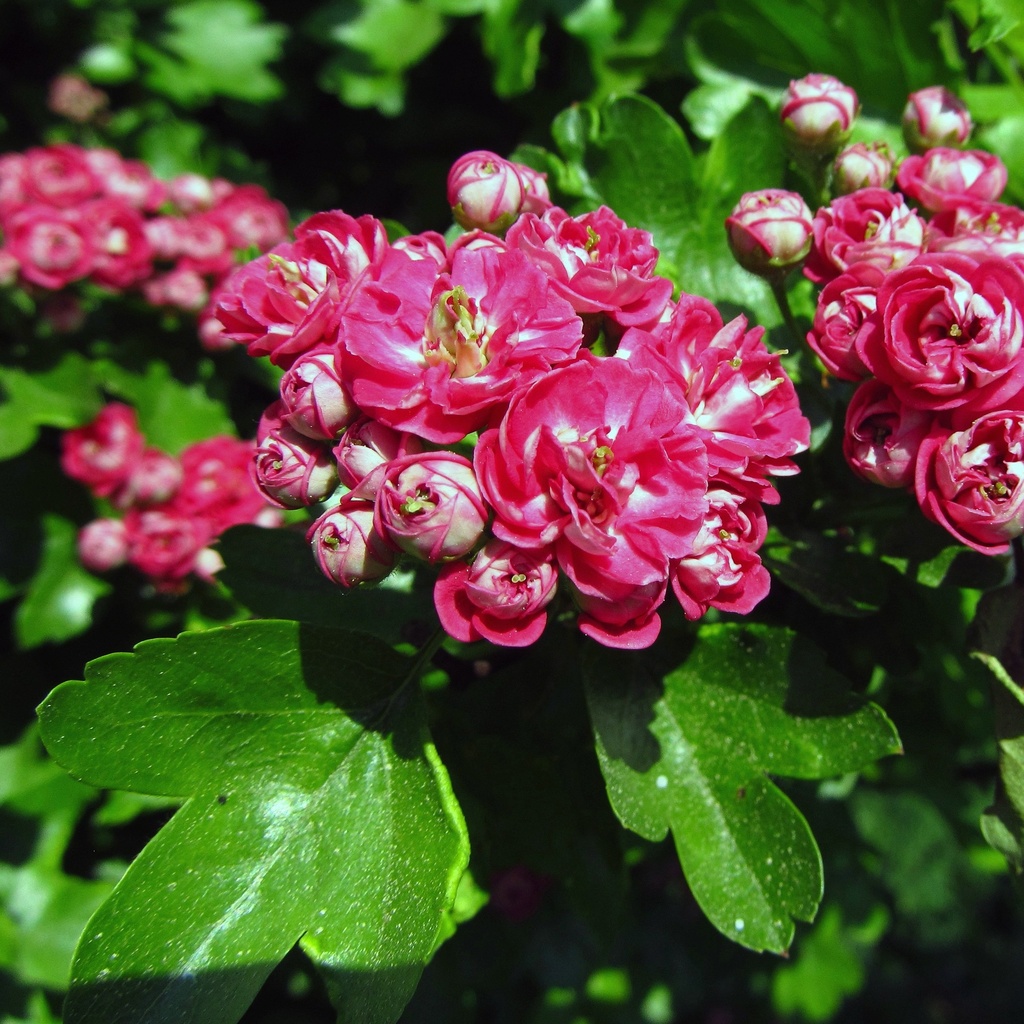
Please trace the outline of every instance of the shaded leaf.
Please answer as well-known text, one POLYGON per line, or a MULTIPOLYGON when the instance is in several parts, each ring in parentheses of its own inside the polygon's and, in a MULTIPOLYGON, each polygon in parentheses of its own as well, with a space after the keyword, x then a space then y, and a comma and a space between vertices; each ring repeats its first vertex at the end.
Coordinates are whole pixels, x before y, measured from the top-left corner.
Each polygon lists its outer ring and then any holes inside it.
POLYGON ((77 552, 77 527, 71 522, 59 516, 48 514, 42 520, 44 538, 40 565, 27 585, 22 601, 15 614, 14 628, 17 644, 23 648, 31 648, 47 642, 62 642, 88 629, 92 622, 93 607, 98 599, 111 591, 111 585, 89 573, 79 564, 77 552))
POLYGON ((995 731, 999 754, 999 776, 993 803, 984 813, 981 824, 986 841, 1005 856, 1013 871, 1019 875, 1024 871, 1024 592, 1020 586, 1009 586, 984 594, 979 602, 974 625, 974 654, 992 670, 996 683, 993 687, 995 731))
POLYGON ((435 621, 430 589, 407 589, 400 589, 389 578, 383 585, 347 590, 328 581, 317 568, 303 533, 285 529, 270 530, 244 525, 230 529, 218 539, 217 547, 226 565, 217 579, 230 589, 234 597, 258 616, 269 618, 289 618, 319 626, 359 630, 370 633, 392 643, 405 639, 404 626, 413 621, 435 621))
POLYGON ((372 637, 271 620, 140 644, 133 655, 112 655, 87 665, 86 681, 63 684, 39 708, 44 741, 61 764, 92 784, 189 799, 142 853, 87 927, 74 962, 65 1022, 236 1022, 276 962, 299 940, 323 974, 340 1019, 384 1024, 396 1020, 434 949, 468 859, 465 829, 445 772, 428 737, 413 663, 372 637))
POLYGON ((660 839, 671 829, 686 878, 699 904, 720 932, 753 949, 785 952, 792 938, 795 920, 812 920, 822 893, 821 863, 817 848, 803 817, 768 777, 767 773, 813 779, 855 770, 900 748, 894 729, 881 710, 849 694, 845 680, 827 668, 820 652, 788 631, 755 625, 739 627, 721 624, 702 627, 695 647, 680 667, 659 671, 647 656, 591 649, 583 668, 600 761, 613 807, 623 824, 647 838, 660 839))

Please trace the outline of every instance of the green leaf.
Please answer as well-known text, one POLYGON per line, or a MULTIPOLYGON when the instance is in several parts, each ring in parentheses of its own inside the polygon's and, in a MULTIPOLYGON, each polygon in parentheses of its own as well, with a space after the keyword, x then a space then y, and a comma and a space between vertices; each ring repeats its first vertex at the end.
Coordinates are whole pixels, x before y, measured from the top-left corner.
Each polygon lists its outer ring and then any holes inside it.
POLYGON ((851 797, 849 805, 858 833, 880 853, 879 879, 892 892, 899 920, 916 932, 920 940, 927 943, 950 943, 963 938, 970 921, 964 883, 968 864, 956 835, 944 816, 929 799, 913 791, 881 792, 859 788, 851 797))
POLYGON ((678 123, 652 101, 638 96, 623 96, 601 106, 596 127, 581 109, 561 115, 553 127, 554 137, 589 202, 607 204, 629 224, 649 230, 662 256, 657 271, 673 279, 679 288, 753 313, 760 323, 774 325, 780 317, 765 282, 740 268, 729 251, 723 222, 742 193, 781 180, 784 163, 775 119, 762 101, 753 98, 731 121, 713 145, 702 169, 678 123), (758 146, 750 146, 751 137, 759 138, 758 146))
POLYGON ((1024 635, 1024 595, 1018 586, 1009 586, 984 594, 979 602, 974 625, 975 656, 990 668, 998 685, 993 687, 996 741, 998 746, 999 774, 994 801, 982 817, 982 831, 990 845, 1003 854, 1017 876, 1024 872, 1024 651, 1021 640, 1024 635))
POLYGON ((849 694, 845 681, 825 665, 822 653, 789 631, 754 625, 744 627, 721 624, 701 627, 695 647, 680 667, 656 669, 650 656, 590 648, 583 669, 601 765, 613 808, 625 826, 654 841, 671 830, 686 878, 705 914, 722 933, 752 949, 786 952, 792 939, 795 920, 812 920, 822 892, 821 858, 805 820, 767 774, 813 779, 855 770, 880 757, 901 750, 894 728, 880 709, 849 694))
POLYGON ((64 352, 56 363, 48 365, 0 365, 0 459, 8 459, 24 451, 34 443, 38 427, 46 426, 68 429, 85 424, 97 414, 102 404, 102 398, 92 376, 89 361, 75 352, 64 352))
POLYGON ((35 647, 47 642, 62 642, 88 629, 92 622, 93 607, 98 599, 111 591, 111 585, 88 573, 77 561, 77 528, 73 523, 61 517, 47 514, 43 518, 44 539, 40 566, 27 586, 24 598, 15 613, 14 630, 18 645, 23 648, 35 647))
POLYGON ((0 843, 0 900, 5 906, 12 938, 5 956, 0 950, 0 962, 24 984, 66 989, 74 946, 89 917, 112 890, 112 883, 92 881, 64 874, 61 865, 78 818, 86 805, 95 797, 95 791, 68 777, 44 752, 33 725, 16 743, 0 748, 0 807, 13 814, 5 816, 4 841, 0 843), (16 865, 4 863, 18 847, 20 841, 23 847, 31 846, 31 856, 23 864, 15 854, 16 865))
POLYGON ((185 105, 203 103, 220 96, 257 103, 274 99, 283 93, 283 83, 265 66, 279 58, 288 29, 285 25, 262 22, 263 8, 250 0, 194 0, 170 8, 165 15, 170 29, 162 36, 160 48, 137 44, 137 55, 148 68, 144 81, 153 90, 185 105))
POLYGON ((175 378, 166 364, 159 360, 151 360, 142 371, 131 370, 105 358, 95 364, 97 375, 108 392, 134 405, 138 414, 139 425, 149 444, 175 455, 191 444, 221 434, 235 436, 235 427, 224 402, 210 394, 210 387, 201 380, 185 383, 175 378))
POLYGON ((189 799, 142 853, 86 929, 76 955, 65 1021, 128 1024, 201 1020, 206 1024, 228 1024, 239 1018, 272 968, 298 940, 321 971, 341 1020, 379 1024, 396 1021, 434 947, 469 857, 465 828, 445 771, 427 734, 414 663, 372 637, 268 620, 142 643, 132 655, 112 655, 87 665, 86 680, 59 686, 39 709, 43 738, 52 753, 72 774, 97 785, 189 799))
POLYGON ((816 606, 834 615, 857 617, 869 615, 878 611, 887 596, 887 569, 875 559, 867 556, 850 547, 837 537, 824 535, 810 530, 794 530, 791 538, 773 530, 762 552, 764 564, 772 574, 816 606))
POLYGON ((695 20, 691 32, 691 63, 704 81, 723 81, 723 74, 748 81, 756 91, 784 87, 789 79, 802 77, 810 71, 827 71, 856 89, 864 105, 880 108, 897 118, 911 89, 948 80, 949 72, 941 57, 932 25, 942 12, 934 0, 904 0, 900 3, 867 4, 854 0, 834 0, 828 3, 808 3, 804 0, 720 0, 713 10, 695 20))
POLYGON ((288 618, 329 628, 338 626, 370 633, 390 643, 396 643, 405 637, 404 627, 411 621, 435 621, 430 589, 398 589, 390 578, 382 585, 348 591, 328 581, 316 567, 303 533, 284 529, 269 530, 252 526, 239 526, 227 531, 219 540, 217 546, 226 566, 217 577, 232 593, 234 597, 258 616, 269 618, 288 618))
MULTIPOLYGON (((810 933, 802 939, 794 963, 777 968, 772 980, 772 1002, 777 1013, 789 1017, 797 1013, 803 1018, 814 1022, 830 1020, 841 1006, 845 998, 858 992, 864 984, 865 972, 861 946, 844 924, 842 910, 836 905, 829 905, 810 933)), ((879 914, 884 917, 884 908, 878 907, 879 914)))
POLYGON ((495 66, 494 89, 499 96, 510 97, 526 92, 533 86, 540 58, 540 45, 544 32, 544 5, 536 0, 494 0, 484 8, 481 30, 484 51, 495 66))

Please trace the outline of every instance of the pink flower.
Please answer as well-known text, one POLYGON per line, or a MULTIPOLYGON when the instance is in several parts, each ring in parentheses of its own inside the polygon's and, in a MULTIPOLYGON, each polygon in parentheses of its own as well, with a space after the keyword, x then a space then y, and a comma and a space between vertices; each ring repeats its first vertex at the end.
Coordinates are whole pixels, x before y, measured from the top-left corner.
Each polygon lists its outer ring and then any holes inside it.
POLYGON ((554 370, 515 397, 499 428, 481 435, 474 456, 482 491, 496 512, 492 529, 496 537, 524 549, 554 548, 558 565, 581 590, 589 592, 603 580, 617 591, 667 580, 669 561, 687 554, 706 511, 707 463, 703 443, 680 396, 649 369, 637 369, 623 359, 582 358, 570 366, 554 370))
POLYGON ((550 290, 547 279, 521 253, 486 250, 456 252, 450 274, 436 275, 433 264, 393 252, 347 310, 340 328, 344 373, 357 406, 396 430, 410 431, 434 442, 451 443, 498 420, 515 391, 577 354, 583 330, 570 305, 550 290))
POLYGON ((964 145, 972 132, 972 120, 966 107, 959 99, 943 86, 932 86, 910 93, 902 118, 903 133, 909 149, 916 154, 937 146, 956 147, 964 145))
POLYGON ((380 221, 368 216, 355 219, 339 211, 316 214, 296 227, 295 241, 278 247, 248 264, 229 279, 220 298, 216 314, 228 339, 247 345, 250 356, 268 355, 274 364, 288 368, 298 355, 332 339, 343 306, 347 303, 368 269, 379 265, 388 251, 386 232, 380 221))
POLYGON ((927 411, 909 408, 902 404, 889 386, 878 380, 871 379, 861 384, 852 397, 846 413, 843 449, 847 462, 856 473, 868 481, 887 487, 908 487, 913 485, 915 464, 921 443, 932 427, 934 416, 927 411))
POLYGON ((526 214, 508 231, 507 240, 509 247, 523 251, 550 279, 553 290, 569 302, 578 314, 610 320, 621 327, 654 325, 664 313, 671 295, 671 281, 654 275, 658 254, 649 232, 629 227, 606 206, 574 218, 557 206, 540 215, 526 214))
POLYGON ((965 406, 977 412, 1000 407, 1024 388, 1024 274, 1007 260, 977 260, 960 253, 925 254, 908 266, 889 274, 879 287, 876 316, 867 321, 858 338, 858 351, 864 363, 877 377, 890 385, 904 404, 911 407, 938 410, 965 406))
POLYGON ((374 529, 374 508, 372 502, 356 500, 346 495, 339 504, 327 510, 312 524, 306 535, 319 569, 329 580, 345 587, 352 587, 361 583, 379 580, 391 572, 397 561, 397 553, 374 529))
POLYGON ((100 182, 89 166, 85 153, 80 147, 70 144, 57 144, 51 146, 28 149, 24 154, 23 181, 27 199, 63 209, 71 209, 100 194, 100 182))
POLYGON ((673 589, 688 619, 696 619, 705 614, 710 607, 741 614, 750 612, 769 592, 770 578, 757 553, 767 534, 767 524, 761 502, 721 480, 714 480, 708 487, 709 510, 694 544, 692 553, 674 563, 671 580, 673 589))
POLYGON ((25 186, 25 156, 20 153, 0 154, 0 226, 5 225, 7 217, 28 203, 25 186))
POLYGON ((65 432, 62 437, 61 467, 66 475, 87 486, 97 497, 109 497, 125 483, 141 459, 145 445, 144 439, 138 428, 135 411, 129 406, 119 403, 108 403, 90 424, 65 432))
POLYGON ((787 141, 796 148, 815 153, 826 153, 836 150, 848 137, 859 110, 859 101, 855 91, 831 75, 812 73, 799 80, 791 81, 783 97, 780 116, 787 141))
POLYGON ((906 157, 901 164, 897 176, 897 183, 900 189, 931 212, 940 212, 979 202, 993 202, 1001 195, 1007 184, 1008 174, 1006 167, 996 155, 979 150, 963 151, 945 148, 933 148, 923 155, 906 157))
POLYGON ((23 208, 11 216, 6 227, 8 232, 7 249, 19 263, 21 277, 26 281, 49 290, 58 290, 89 275, 97 259, 97 240, 91 223, 76 209, 63 209, 35 204, 23 208))
POLYGON ((661 622, 657 609, 663 604, 667 590, 666 580, 661 580, 639 585, 632 585, 604 578, 596 566, 584 565, 572 587, 575 600, 580 612, 578 627, 582 633, 605 646, 631 650, 643 649, 653 644, 660 632, 661 622))
POLYGON ((107 572, 124 564, 127 560, 129 547, 127 530, 122 520, 110 518, 100 518, 87 523, 79 532, 77 540, 77 549, 80 562, 89 571, 95 573, 107 572))
POLYGON ((112 497, 114 504, 122 509, 134 504, 153 505, 169 501, 177 491, 184 479, 184 470, 179 460, 157 448, 145 448, 129 476, 112 497))
POLYGON ((299 357, 280 380, 280 393, 285 406, 283 417, 290 426, 311 438, 322 440, 334 440, 360 413, 353 402, 338 367, 338 360, 332 351, 314 351, 299 357))
POLYGON ((178 258, 178 269, 190 270, 202 275, 222 274, 231 269, 234 263, 234 254, 229 240, 227 228, 214 212, 194 215, 179 222, 177 230, 178 258))
POLYGON ((231 526, 251 522, 263 522, 268 511, 276 515, 276 510, 269 509, 266 501, 252 482, 250 472, 255 446, 251 440, 241 440, 227 436, 215 436, 188 446, 179 456, 183 471, 183 480, 173 500, 174 507, 190 516, 199 517, 210 523, 214 535, 218 535, 231 526))
POLYGON ((758 275, 771 277, 783 275, 803 261, 810 249, 812 236, 812 214, 803 199, 798 193, 775 189, 767 189, 743 195, 725 222, 730 247, 738 263, 747 270, 758 275))
POLYGON ((996 203, 973 203, 969 206, 942 212, 932 217, 928 226, 927 251, 960 252, 982 259, 988 257, 1002 257, 1014 260, 1024 270, 1024 211, 1017 207, 996 203))
POLYGON ((308 437, 286 425, 271 432, 259 442, 253 457, 252 468, 253 480, 268 501, 283 508, 300 508, 325 500, 337 487, 337 471, 330 450, 324 443, 308 437))
POLYGON ((938 427, 922 442, 916 467, 915 488, 918 501, 925 515, 941 525, 960 541, 983 553, 998 554, 1007 551, 1009 541, 1024 532, 1024 412, 999 410, 985 414, 964 429, 949 432, 938 427))
POLYGON ((86 80, 78 75, 66 73, 55 76, 48 85, 47 106, 54 113, 76 123, 83 124, 88 122, 107 106, 109 98, 105 92, 95 88, 86 80))
POLYGON ((429 231, 414 235, 403 236, 393 243, 393 247, 414 259, 430 260, 435 264, 439 272, 448 268, 448 249, 443 236, 437 232, 429 231))
POLYGON ((89 202, 82 207, 82 214, 91 225, 95 240, 95 256, 90 275, 96 283, 109 288, 121 290, 137 283, 151 274, 153 253, 146 236, 142 217, 131 206, 119 199, 105 198, 89 202))
POLYGON ((198 173, 185 173, 177 176, 168 183, 168 199, 182 213, 189 215, 211 209, 216 201, 216 194, 214 182, 198 173))
POLYGON ((461 456, 445 451, 400 456, 388 465, 375 498, 375 525, 378 533, 386 537, 399 549, 432 563, 461 558, 474 548, 482 536, 488 516, 472 464, 461 456))
POLYGON ((229 246, 234 249, 246 249, 254 247, 264 252, 285 241, 289 233, 289 222, 287 209, 279 202, 270 198, 264 189, 256 185, 244 185, 236 187, 216 205, 210 215, 224 230, 229 246))
POLYGON ((854 263, 847 272, 829 281, 819 295, 812 329, 807 335, 807 343, 819 357, 829 372, 842 380, 855 381, 869 377, 870 373, 857 352, 856 340, 866 321, 876 310, 877 290, 885 275, 879 268, 870 263, 854 263))
POLYGON ((108 197, 122 200, 134 208, 148 212, 155 211, 165 200, 168 188, 164 182, 154 177, 149 167, 141 161, 125 160, 115 151, 106 149, 90 149, 85 151, 85 158, 90 167, 100 180, 102 193, 108 197))
POLYGON ((214 535, 206 520, 191 518, 172 508, 152 509, 131 508, 126 514, 124 521, 129 541, 128 562, 153 580, 158 589, 171 589, 193 571, 197 557, 214 535))
POLYGON ((519 215, 523 207, 526 189, 517 165, 489 151, 474 151, 459 158, 450 169, 447 182, 447 197, 455 219, 463 228, 503 233, 519 215))
POLYGON ((868 262, 887 273, 905 265, 922 252, 925 227, 923 220, 907 207, 901 196, 881 188, 868 188, 834 199, 831 206, 819 209, 814 219, 814 241, 803 272, 814 283, 823 284, 850 268, 854 263, 868 262))
POLYGON ((163 274, 151 277, 141 282, 141 289, 147 302, 155 306, 165 306, 191 312, 198 312, 206 305, 209 295, 205 280, 197 271, 180 267, 163 274))
POLYGON ((484 639, 503 646, 522 647, 534 643, 543 632, 546 622, 546 607, 555 595, 557 572, 549 552, 526 552, 502 541, 490 540, 477 554, 472 562, 455 562, 443 567, 435 585, 434 602, 442 625, 448 634, 466 643, 484 639))
POLYGON ((891 150, 887 143, 879 141, 867 144, 857 143, 842 150, 837 156, 833 164, 833 188, 836 194, 843 195, 849 194, 864 188, 887 188, 892 184, 895 160, 891 150))
POLYGON ((691 422, 700 428, 711 466, 719 472, 728 472, 765 492, 765 500, 773 500, 765 474, 786 475, 798 472, 791 458, 808 447, 810 425, 800 410, 794 386, 782 367, 779 354, 769 352, 763 343, 763 328, 746 329, 746 318, 738 317, 725 326, 713 304, 696 296, 682 295, 670 319, 653 333, 630 331, 623 336, 617 355, 679 385, 691 422))

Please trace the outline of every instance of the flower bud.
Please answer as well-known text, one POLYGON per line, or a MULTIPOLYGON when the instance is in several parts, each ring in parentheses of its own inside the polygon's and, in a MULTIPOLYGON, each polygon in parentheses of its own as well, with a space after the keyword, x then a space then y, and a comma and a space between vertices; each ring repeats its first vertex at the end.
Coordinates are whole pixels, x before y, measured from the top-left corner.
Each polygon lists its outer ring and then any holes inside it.
POLYGON ((526 191, 523 180, 516 165, 489 151, 474 151, 458 159, 450 170, 447 182, 447 196, 456 222, 468 230, 478 229, 502 234, 522 212, 526 191))
POLYGON ((833 165, 833 192, 838 195, 847 195, 860 189, 872 187, 887 188, 892 184, 895 162, 890 147, 884 142, 878 141, 869 144, 859 143, 848 147, 840 152, 833 165))
POLYGON ((946 147, 955 148, 965 145, 974 127, 969 113, 963 102, 943 86, 932 86, 910 94, 902 118, 903 135, 909 149, 915 153, 922 153, 933 147, 946 147))
POLYGON ((793 149, 819 154, 834 152, 847 140, 859 110, 859 101, 855 91, 832 76, 821 74, 809 74, 803 78, 791 82, 783 97, 780 115, 787 141, 793 149))
POLYGON ((422 452, 423 448, 421 440, 414 434, 402 433, 368 417, 362 417, 348 427, 333 451, 337 463, 339 479, 343 485, 353 490, 358 490, 360 497, 372 500, 383 478, 384 468, 389 462, 403 455, 422 452))
POLYGON ((337 472, 330 449, 325 445, 301 434, 285 424, 280 429, 270 431, 255 450, 251 471, 254 483, 270 502, 284 508, 298 508, 322 501, 332 493, 337 484, 337 472))
POLYGON ((799 193, 773 189, 744 194, 725 222, 730 247, 738 263, 750 272, 766 277, 782 276, 805 259, 811 247, 813 234, 812 213, 799 193))
POLYGON ((124 564, 128 555, 129 545, 127 529, 122 519, 100 518, 86 524, 79 533, 77 543, 79 559, 84 567, 91 572, 97 573, 111 570, 124 564))
POLYGON ((522 212, 540 215, 546 210, 552 207, 549 190, 547 184, 547 175, 522 164, 515 164, 523 181, 525 192, 522 212))
POLYGON ((331 351, 304 354, 293 364, 280 381, 280 394, 286 408, 284 418, 288 424, 301 433, 318 440, 333 440, 358 416, 359 412, 341 378, 336 357, 331 351))
POLYGON ((310 544, 319 569, 331 581, 345 587, 378 580, 390 573, 397 560, 397 552, 387 544, 374 528, 374 508, 372 503, 353 499, 346 496, 341 503, 328 510, 314 522, 307 533, 307 540, 310 544))
POLYGON ((843 444, 844 454, 850 467, 866 480, 891 488, 913 486, 916 460, 921 443, 929 432, 933 417, 928 411, 906 408, 887 385, 876 379, 870 379, 860 385, 851 400, 847 411, 843 444))
POLYGON ((488 515, 472 465, 467 459, 449 452, 439 451, 400 457, 389 465, 375 499, 376 529, 400 549, 432 563, 460 558, 472 550, 482 536, 488 515))

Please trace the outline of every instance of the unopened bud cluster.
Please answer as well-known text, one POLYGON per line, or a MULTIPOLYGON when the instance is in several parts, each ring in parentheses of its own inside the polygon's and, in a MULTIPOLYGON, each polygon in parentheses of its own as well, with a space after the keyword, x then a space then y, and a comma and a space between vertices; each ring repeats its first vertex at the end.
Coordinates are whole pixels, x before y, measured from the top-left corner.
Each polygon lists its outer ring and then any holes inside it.
MULTIPOLYGON (((844 451, 849 464, 860 476, 879 485, 912 490, 924 515, 944 527, 956 539, 984 553, 1005 553, 1010 540, 1024 533, 1024 211, 999 201, 1008 179, 1006 167, 990 152, 960 149, 971 133, 971 119, 964 105, 941 86, 911 94, 902 119, 910 154, 899 162, 892 191, 893 156, 882 143, 850 147, 835 160, 833 180, 834 198, 812 217, 804 275, 821 288, 808 342, 828 372, 857 385, 846 414, 844 451)), ((791 237, 773 237, 750 211, 779 204, 774 190, 744 196, 726 225, 732 241, 745 217, 766 244, 757 268, 733 240, 740 263, 765 274, 775 250, 783 260, 793 249, 791 237)))
POLYGON ((222 292, 216 312, 226 338, 284 369, 279 394, 260 424, 251 472, 265 496, 282 508, 309 507, 315 517, 307 534, 317 565, 330 580, 347 587, 379 581, 403 559, 436 567, 434 603, 445 631, 457 639, 524 647, 540 637, 552 611, 575 620, 584 633, 609 646, 636 648, 652 644, 661 627, 660 610, 671 593, 691 619, 713 608, 747 612, 768 592, 768 575, 756 553, 767 532, 763 504, 777 500, 769 477, 796 472, 792 457, 807 446, 809 428, 781 364, 741 316, 726 325, 710 302, 687 294, 672 302, 672 282, 654 272, 659 255, 649 232, 629 227, 608 207, 574 217, 551 202, 543 175, 489 152, 473 152, 455 162, 447 182, 453 217, 465 231, 448 242, 436 231, 389 240, 379 220, 332 211, 316 214, 296 227, 294 237, 243 268, 222 292))

